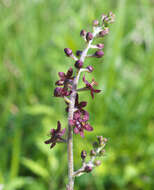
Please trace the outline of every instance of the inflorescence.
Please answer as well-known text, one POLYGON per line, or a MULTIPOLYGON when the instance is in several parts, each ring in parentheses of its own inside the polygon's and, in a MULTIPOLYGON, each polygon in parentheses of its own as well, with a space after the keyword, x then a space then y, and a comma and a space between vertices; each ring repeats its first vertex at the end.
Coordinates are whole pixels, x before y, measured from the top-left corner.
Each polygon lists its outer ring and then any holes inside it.
MULTIPOLYGON (((57 86, 54 90, 54 96, 57 97, 63 98, 66 104, 66 112, 73 112, 73 117, 68 119, 68 124, 71 128, 74 134, 79 134, 84 138, 84 130, 89 131, 93 131, 93 127, 89 123, 89 113, 85 109, 87 102, 85 101, 79 101, 79 93, 82 91, 89 91, 93 100, 95 94, 102 92, 94 87, 98 84, 93 78, 91 82, 88 82, 84 73, 82 80, 84 86, 82 88, 78 88, 79 78, 82 72, 87 73, 85 72, 92 73, 94 69, 91 65, 87 66, 84 60, 88 57, 95 58, 102 58, 104 55, 104 50, 103 52, 104 45, 103 43, 93 44, 93 40, 99 38, 104 38, 109 32, 109 24, 114 22, 115 15, 111 12, 107 15, 103 14, 101 17, 101 21, 95 20, 93 22, 93 32, 88 32, 84 30, 81 30, 80 35, 85 41, 85 48, 82 50, 78 50, 74 53, 70 48, 64 48, 64 52, 66 56, 74 60, 74 70, 71 66, 66 73, 62 72, 58 72, 59 80, 54 84, 57 86), (88 54, 88 49, 94 49, 94 52, 92 54, 88 54), (74 102, 73 100, 74 97, 74 102)), ((105 151, 104 149, 107 139, 101 136, 97 136, 97 142, 93 143, 93 148, 90 152, 90 161, 86 162, 87 153, 84 151, 81 152, 82 164, 83 164, 81 168, 75 172, 74 171, 74 176, 78 176, 92 171, 94 167, 100 165, 100 160, 95 160, 99 155, 104 155, 105 151)), ((47 144, 51 144, 50 148, 53 148, 57 143, 62 142, 67 142, 62 137, 67 129, 61 129, 60 121, 58 121, 57 129, 51 129, 50 135, 50 139, 44 142, 47 144)))

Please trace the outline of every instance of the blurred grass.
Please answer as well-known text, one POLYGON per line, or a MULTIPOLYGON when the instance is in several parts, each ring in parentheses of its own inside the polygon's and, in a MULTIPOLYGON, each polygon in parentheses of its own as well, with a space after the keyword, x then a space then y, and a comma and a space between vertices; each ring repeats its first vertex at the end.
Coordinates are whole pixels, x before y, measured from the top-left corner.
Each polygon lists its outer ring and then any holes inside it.
POLYGON ((136 0, 132 1, 124 0, 109 1, 101 0, 70 1, 30 0, 0 0, 0 7, 0 117, 0 184, 4 184, 5 190, 14 190, 18 189, 25 190, 65 189, 65 184, 67 181, 66 149, 65 145, 59 145, 51 151, 43 142, 47 137, 48 132, 50 128, 56 126, 57 119, 61 120, 64 127, 67 125, 66 114, 64 114, 64 104, 62 100, 53 98, 52 94, 58 71, 66 71, 71 64, 71 60, 64 56, 63 47, 69 47, 75 50, 83 47, 83 43, 79 36, 79 32, 83 28, 87 30, 91 30, 91 21, 99 16, 104 12, 113 11, 116 15, 116 23, 110 28, 110 33, 105 40, 105 55, 103 60, 89 60, 86 62, 93 65, 96 64, 96 68, 93 74, 99 83, 99 88, 103 89, 103 93, 97 96, 93 102, 86 92, 81 95, 81 100, 86 98, 89 102, 87 109, 90 113, 90 121, 95 129, 93 133, 86 133, 86 138, 82 139, 78 136, 75 137, 74 155, 75 159, 75 168, 80 167, 80 161, 79 156, 82 149, 90 149, 92 143, 96 136, 101 134, 108 137, 109 141, 106 149, 107 153, 103 160, 103 164, 92 173, 84 176, 77 179, 75 189, 102 190, 146 190, 152 190, 154 184, 153 180, 154 176, 154 145, 153 141, 154 135, 154 105, 153 101, 154 93, 154 87, 153 83, 154 75, 154 51, 153 0, 136 0))

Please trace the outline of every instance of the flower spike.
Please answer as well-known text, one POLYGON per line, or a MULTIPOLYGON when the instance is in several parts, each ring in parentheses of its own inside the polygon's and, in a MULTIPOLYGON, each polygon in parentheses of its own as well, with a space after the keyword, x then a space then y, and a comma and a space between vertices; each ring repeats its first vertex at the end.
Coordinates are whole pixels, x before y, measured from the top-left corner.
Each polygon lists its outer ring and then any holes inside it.
POLYGON ((87 105, 87 101, 79 101, 79 93, 86 90, 89 91, 93 99, 95 93, 98 93, 102 90, 94 89, 97 84, 93 78, 91 82, 86 81, 85 75, 83 75, 82 83, 84 83, 84 88, 78 88, 79 80, 80 82, 81 73, 86 72, 90 74, 94 71, 94 67, 90 65, 86 65, 85 60, 87 58, 100 58, 104 56, 104 50, 103 52, 104 44, 102 43, 94 43, 94 40, 98 38, 103 39, 109 32, 109 24, 115 21, 115 15, 110 11, 108 15, 102 13, 101 20, 94 20, 92 24, 92 32, 84 30, 81 30, 80 35, 85 41, 85 47, 82 49, 78 49, 74 55, 71 48, 65 48, 64 51, 65 55, 73 60, 74 64, 73 63, 74 69, 71 66, 66 73, 62 72, 58 72, 59 80, 55 82, 56 87, 54 90, 54 96, 63 98, 66 105, 66 112, 68 115, 68 119, 67 140, 63 138, 66 128, 62 129, 60 121, 57 122, 57 129, 52 128, 50 132, 50 138, 44 142, 46 144, 50 144, 50 148, 52 148, 58 143, 63 142, 67 142, 68 164, 68 184, 66 187, 67 190, 74 190, 74 178, 83 174, 88 173, 93 171, 93 169, 101 164, 100 160, 95 160, 99 156, 104 156, 105 152, 104 148, 106 145, 107 139, 102 136, 97 136, 97 141, 94 141, 92 146, 93 146, 89 153, 89 156, 87 156, 87 151, 82 150, 81 154, 82 164, 81 168, 74 172, 73 161, 73 134, 78 134, 82 137, 84 137, 84 131, 93 131, 93 127, 89 123, 89 113, 84 109, 87 105), (88 55, 90 48, 93 52, 88 55), (89 159, 89 161, 86 160, 89 159))

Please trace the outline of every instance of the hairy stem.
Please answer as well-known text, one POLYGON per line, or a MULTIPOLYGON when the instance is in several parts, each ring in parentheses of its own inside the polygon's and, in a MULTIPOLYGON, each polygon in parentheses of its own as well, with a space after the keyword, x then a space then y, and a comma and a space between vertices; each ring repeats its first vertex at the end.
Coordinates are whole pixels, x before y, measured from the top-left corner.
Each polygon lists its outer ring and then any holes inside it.
MULTIPOLYGON (((74 184, 73 174, 74 170, 73 155, 73 133, 72 128, 69 124, 68 122, 68 181, 69 179, 68 188, 69 190, 73 190, 74 184)), ((72 95, 71 93, 69 108, 68 121, 73 119, 74 108, 75 100, 76 92, 77 91, 73 90, 72 95)))
MULTIPOLYGON (((77 74, 73 81, 72 90, 72 92, 70 96, 69 108, 68 117, 68 137, 67 141, 68 147, 67 149, 68 153, 68 181, 67 190, 73 190, 74 188, 74 168, 73 151, 73 133, 72 126, 69 125, 69 120, 71 120, 73 119, 73 115, 75 110, 75 100, 77 91, 77 87, 80 75, 82 71, 85 71, 82 69, 80 69, 77 74)), ((87 44, 85 49, 84 49, 82 54, 80 58, 80 60, 84 62, 85 59, 87 55, 87 53, 90 48, 91 44, 93 40, 90 40, 87 44)), ((100 30, 100 28, 98 28, 93 32, 93 36, 95 37, 100 30)))

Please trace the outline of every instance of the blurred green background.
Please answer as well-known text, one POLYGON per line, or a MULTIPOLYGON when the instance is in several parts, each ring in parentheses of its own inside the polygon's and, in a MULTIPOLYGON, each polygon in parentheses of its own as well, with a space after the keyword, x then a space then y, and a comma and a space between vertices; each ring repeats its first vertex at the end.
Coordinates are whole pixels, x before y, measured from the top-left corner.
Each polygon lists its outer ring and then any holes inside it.
POLYGON ((3 184, 5 190, 65 190, 65 185, 67 182, 67 158, 66 145, 57 145, 54 149, 50 150, 48 146, 44 144, 50 128, 56 127, 57 120, 61 120, 63 128, 67 126, 67 117, 64 111, 65 105, 62 99, 53 97, 54 82, 58 79, 57 71, 66 71, 71 65, 73 61, 64 56, 63 48, 68 47, 74 50, 82 49, 84 44, 79 35, 81 29, 91 30, 92 19, 99 18, 102 13, 106 13, 112 10, 116 15, 116 21, 110 29, 110 33, 105 39, 105 54, 104 58, 99 60, 91 59, 87 60, 86 64, 95 65, 95 71, 87 77, 92 79, 92 74, 99 83, 99 89, 103 89, 103 93, 96 95, 95 100, 92 100, 88 93, 82 93, 80 99, 82 100, 86 99, 89 103, 87 109, 90 113, 90 121, 95 129, 93 133, 86 133, 86 138, 82 139, 79 135, 75 136, 74 154, 75 162, 75 168, 77 169, 81 166, 80 153, 82 149, 90 150, 92 143, 97 135, 103 135, 109 139, 106 149, 106 154, 103 160, 103 164, 91 173, 83 176, 76 179, 75 190, 152 190, 154 186, 154 106, 153 102, 154 94, 154 42, 153 38, 154 34, 154 29, 152 24, 154 23, 154 0, 47 0, 1 0, 0 3, 0 184, 3 184))

